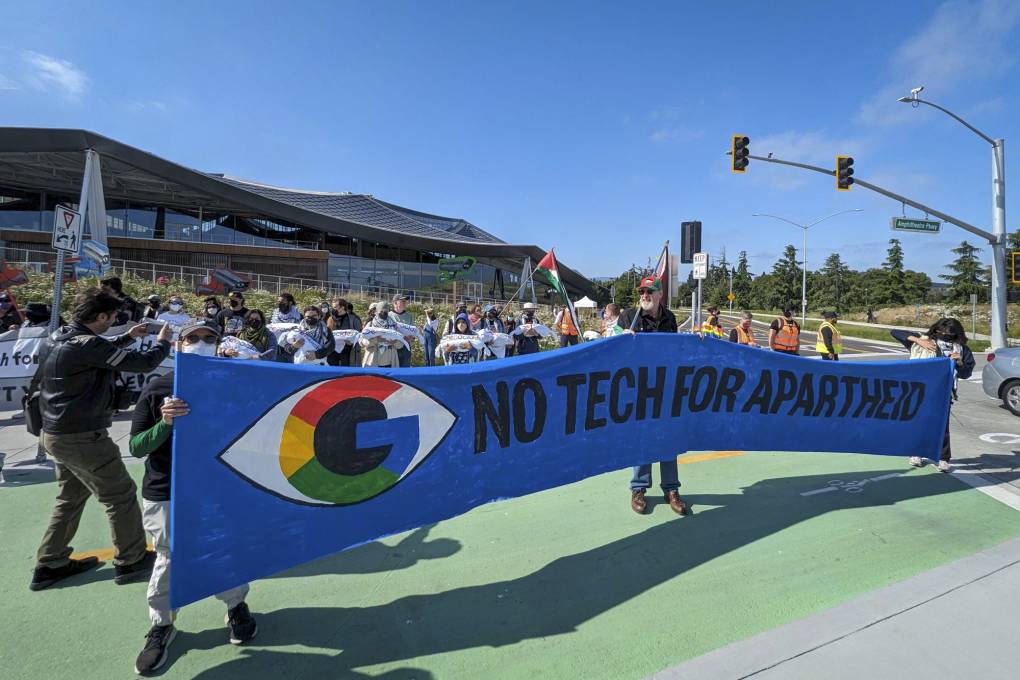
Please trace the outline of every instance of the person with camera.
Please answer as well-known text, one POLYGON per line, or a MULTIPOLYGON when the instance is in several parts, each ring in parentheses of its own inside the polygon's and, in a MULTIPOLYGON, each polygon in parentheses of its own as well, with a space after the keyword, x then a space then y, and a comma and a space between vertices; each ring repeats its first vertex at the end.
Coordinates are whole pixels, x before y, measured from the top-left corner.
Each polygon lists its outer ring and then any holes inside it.
POLYGON ((93 288, 75 297, 71 325, 58 330, 42 343, 39 365, 29 395, 38 387, 42 448, 54 459, 58 486, 57 501, 37 554, 37 562, 29 589, 42 590, 68 577, 97 566, 98 558, 72 559, 70 543, 74 537, 87 499, 93 494, 106 508, 114 545, 115 582, 119 585, 149 577, 156 555, 147 549, 135 484, 121 460, 119 448, 107 433, 112 421, 115 378, 118 371, 147 373, 155 369, 169 353, 172 330, 165 324, 158 334, 156 347, 144 352, 125 349, 137 339, 147 335, 146 323, 134 326, 126 333, 109 339, 101 336, 109 330, 123 306, 123 300, 110 293, 93 288))

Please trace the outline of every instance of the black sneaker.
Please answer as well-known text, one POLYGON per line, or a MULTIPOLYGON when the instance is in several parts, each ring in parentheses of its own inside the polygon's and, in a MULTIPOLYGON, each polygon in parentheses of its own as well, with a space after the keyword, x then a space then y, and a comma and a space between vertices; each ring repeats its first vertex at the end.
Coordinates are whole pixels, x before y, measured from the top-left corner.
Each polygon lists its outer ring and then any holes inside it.
POLYGON ((30 586, 30 590, 37 591, 47 588, 66 578, 92 569, 99 565, 98 557, 91 556, 80 560, 72 559, 64 566, 57 568, 39 566, 34 569, 33 576, 30 586))
POLYGON ((251 614, 245 602, 242 602, 227 612, 226 620, 229 630, 229 640, 231 644, 238 645, 251 640, 256 636, 258 629, 254 618, 251 614))
POLYGON ((148 579, 154 565, 156 554, 154 551, 147 551, 144 557, 134 563, 126 565, 115 566, 115 573, 114 582, 118 585, 122 585, 148 579))
POLYGON ((147 632, 145 646, 136 659, 135 672, 141 675, 151 675, 165 664, 168 654, 169 647, 176 635, 176 629, 172 624, 164 626, 155 625, 147 632))

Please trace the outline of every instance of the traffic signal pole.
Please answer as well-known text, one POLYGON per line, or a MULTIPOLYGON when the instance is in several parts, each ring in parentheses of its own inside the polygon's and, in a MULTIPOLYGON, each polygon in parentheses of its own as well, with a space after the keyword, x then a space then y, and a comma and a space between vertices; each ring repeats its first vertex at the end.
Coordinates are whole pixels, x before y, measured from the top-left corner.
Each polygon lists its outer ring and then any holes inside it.
MULTIPOLYGON (((993 234, 936 209, 855 177, 853 184, 880 194, 903 204, 908 205, 963 229, 985 240, 992 248, 992 264, 991 349, 1007 347, 1006 328, 1005 244, 1005 211, 1003 143, 1001 139, 995 141, 993 157, 995 176, 993 182, 993 234)), ((836 170, 770 157, 763 157, 751 155, 749 159, 805 169, 836 177, 836 170)))

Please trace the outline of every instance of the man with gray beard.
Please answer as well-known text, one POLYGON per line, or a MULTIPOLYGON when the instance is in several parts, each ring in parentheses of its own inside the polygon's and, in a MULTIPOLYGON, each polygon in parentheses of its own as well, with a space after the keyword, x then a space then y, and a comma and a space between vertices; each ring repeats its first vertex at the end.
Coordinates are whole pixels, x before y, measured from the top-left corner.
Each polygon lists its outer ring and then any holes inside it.
MULTIPOLYGON (((639 308, 627 308, 620 315, 616 324, 629 333, 660 332, 678 332, 677 321, 672 312, 661 304, 661 281, 653 275, 643 277, 638 285, 639 299, 639 308)), ((661 487, 665 498, 673 511, 681 515, 688 515, 688 506, 679 496, 678 490, 680 486, 676 458, 660 462, 661 487)), ((645 514, 647 507, 646 492, 651 486, 652 463, 635 467, 630 486, 632 493, 631 508, 639 514, 645 514)))

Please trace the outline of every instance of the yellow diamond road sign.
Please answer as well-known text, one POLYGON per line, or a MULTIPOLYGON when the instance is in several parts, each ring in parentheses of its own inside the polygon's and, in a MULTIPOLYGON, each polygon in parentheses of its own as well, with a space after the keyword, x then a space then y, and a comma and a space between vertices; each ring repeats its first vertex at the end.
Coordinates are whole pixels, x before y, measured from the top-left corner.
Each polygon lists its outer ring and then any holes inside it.
POLYGON ((733 293, 729 293, 727 296, 727 299, 732 302, 733 301, 737 298, 736 297, 733 293))

